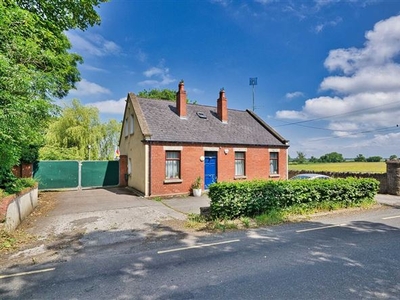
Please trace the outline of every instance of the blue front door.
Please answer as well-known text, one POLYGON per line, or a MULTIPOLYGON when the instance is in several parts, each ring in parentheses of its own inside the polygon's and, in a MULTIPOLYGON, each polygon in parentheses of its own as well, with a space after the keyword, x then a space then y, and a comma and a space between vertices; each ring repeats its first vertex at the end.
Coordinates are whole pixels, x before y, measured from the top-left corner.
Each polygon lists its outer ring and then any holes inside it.
POLYGON ((205 161, 204 159, 205 165, 204 188, 208 190, 209 185, 217 181, 217 152, 205 152, 205 161))

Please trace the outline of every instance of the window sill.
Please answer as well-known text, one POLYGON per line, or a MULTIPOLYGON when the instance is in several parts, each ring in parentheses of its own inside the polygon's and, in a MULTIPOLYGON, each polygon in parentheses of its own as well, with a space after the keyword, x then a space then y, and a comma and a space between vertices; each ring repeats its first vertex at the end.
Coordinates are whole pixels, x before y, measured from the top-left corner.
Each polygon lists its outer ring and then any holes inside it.
POLYGON ((270 174, 269 177, 272 178, 278 178, 281 176, 278 174, 270 174))
POLYGON ((243 175, 239 175, 241 176, 236 176, 235 175, 234 180, 242 180, 247 179, 247 176, 243 175))
POLYGON ((181 179, 165 179, 164 182, 164 184, 181 183, 184 181, 181 179))

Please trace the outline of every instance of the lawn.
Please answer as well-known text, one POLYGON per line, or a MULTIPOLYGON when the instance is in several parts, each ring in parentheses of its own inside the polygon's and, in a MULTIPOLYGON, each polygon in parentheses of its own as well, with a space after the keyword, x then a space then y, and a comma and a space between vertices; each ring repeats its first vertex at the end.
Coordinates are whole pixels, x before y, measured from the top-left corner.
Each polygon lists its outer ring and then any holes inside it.
POLYGON ((386 162, 343 162, 341 163, 320 163, 298 164, 289 164, 289 170, 299 170, 321 172, 321 171, 334 172, 347 172, 370 173, 386 173, 386 162))

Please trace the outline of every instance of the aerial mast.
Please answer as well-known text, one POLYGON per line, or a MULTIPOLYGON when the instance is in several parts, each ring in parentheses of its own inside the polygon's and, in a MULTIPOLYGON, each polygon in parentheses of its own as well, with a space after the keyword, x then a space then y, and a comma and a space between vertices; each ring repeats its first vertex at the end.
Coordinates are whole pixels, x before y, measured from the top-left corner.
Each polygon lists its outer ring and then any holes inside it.
POLYGON ((249 85, 252 85, 252 105, 253 103, 252 108, 253 112, 255 111, 255 107, 254 92, 254 88, 256 84, 257 86, 257 77, 253 78, 250 78, 249 81, 249 85))

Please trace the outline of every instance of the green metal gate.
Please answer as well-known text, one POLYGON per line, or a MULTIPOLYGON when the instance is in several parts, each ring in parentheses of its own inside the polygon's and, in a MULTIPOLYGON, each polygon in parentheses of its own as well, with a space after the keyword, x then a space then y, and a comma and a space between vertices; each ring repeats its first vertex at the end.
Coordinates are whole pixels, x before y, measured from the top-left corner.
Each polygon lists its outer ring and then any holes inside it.
POLYGON ((34 179, 38 180, 40 190, 63 189, 74 189, 96 187, 117 186, 119 183, 119 161, 40 161, 34 164, 33 175, 34 179))
POLYGON ((113 186, 117 186, 119 183, 119 161, 83 161, 81 168, 81 187, 94 187, 113 186))

